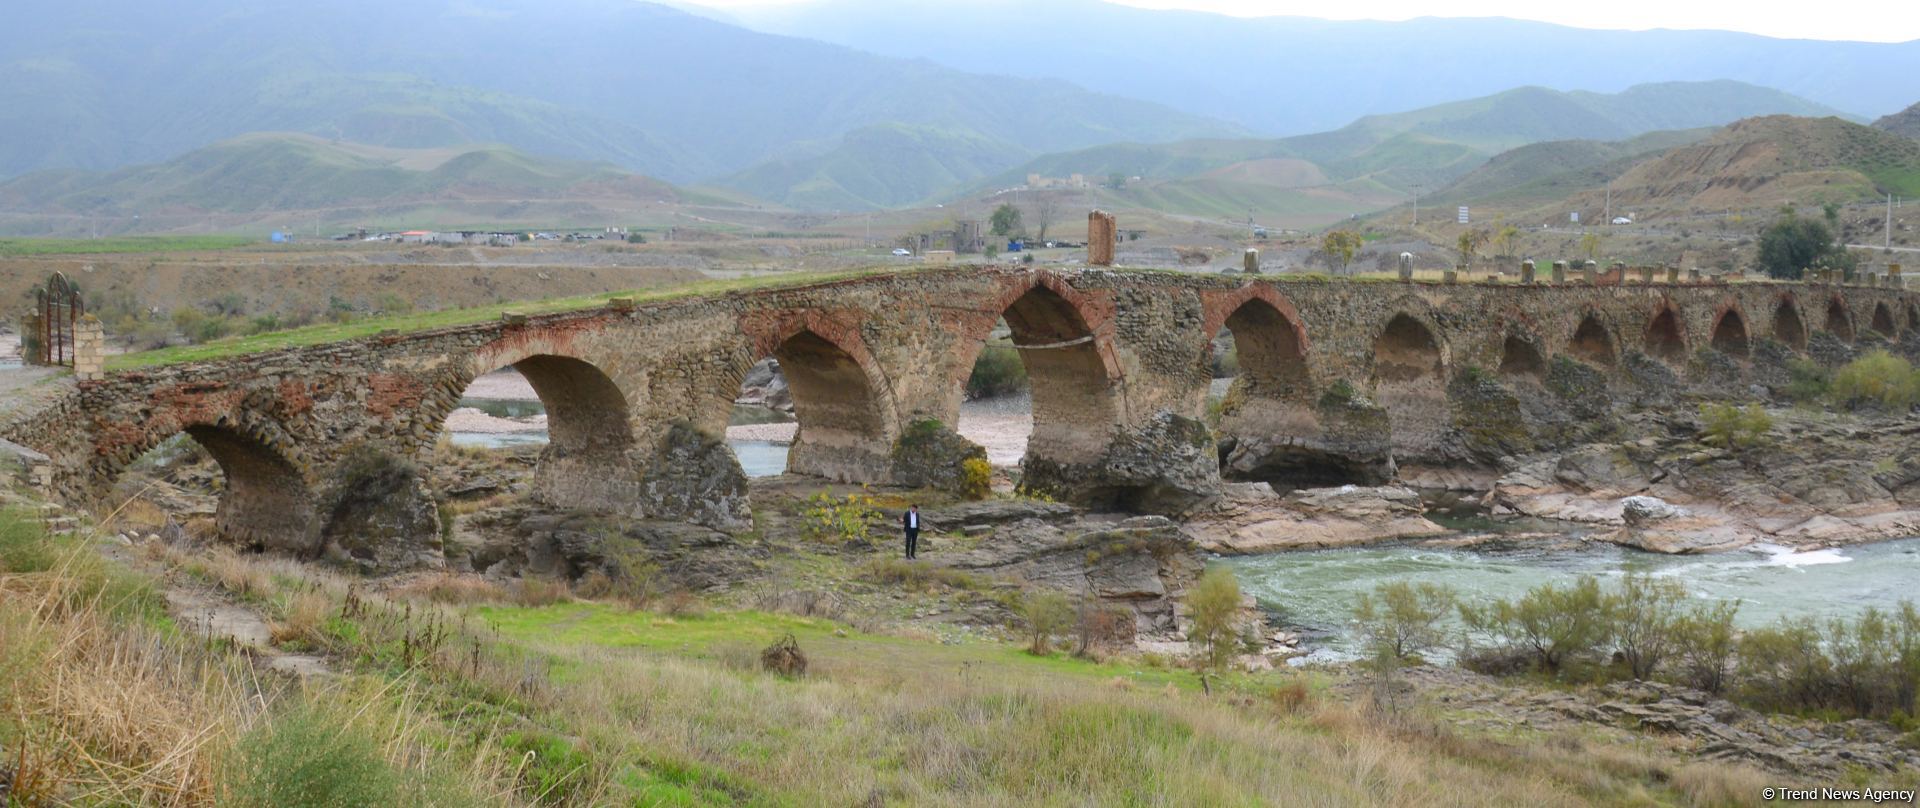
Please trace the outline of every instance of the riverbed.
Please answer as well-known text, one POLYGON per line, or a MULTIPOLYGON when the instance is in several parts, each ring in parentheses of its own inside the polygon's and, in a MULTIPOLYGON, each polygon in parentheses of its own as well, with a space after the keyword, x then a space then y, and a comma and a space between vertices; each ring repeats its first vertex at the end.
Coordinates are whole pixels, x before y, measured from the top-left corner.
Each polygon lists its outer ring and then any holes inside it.
POLYGON ((1572 548, 1479 550, 1403 544, 1225 558, 1214 562, 1234 570, 1244 590, 1281 617, 1279 623, 1304 630, 1315 658, 1348 659, 1352 646, 1347 624, 1357 595, 1387 581, 1425 582, 1446 585, 1475 601, 1516 597, 1543 583, 1567 584, 1584 575, 1599 578, 1604 585, 1630 572, 1673 578, 1685 584, 1693 598, 1703 601, 1738 600, 1738 622, 1746 627, 1770 623, 1784 616, 1851 617, 1869 607, 1894 608, 1903 599, 1920 599, 1920 538, 1798 552, 1768 544, 1720 554, 1681 556, 1652 554, 1591 541, 1572 548))

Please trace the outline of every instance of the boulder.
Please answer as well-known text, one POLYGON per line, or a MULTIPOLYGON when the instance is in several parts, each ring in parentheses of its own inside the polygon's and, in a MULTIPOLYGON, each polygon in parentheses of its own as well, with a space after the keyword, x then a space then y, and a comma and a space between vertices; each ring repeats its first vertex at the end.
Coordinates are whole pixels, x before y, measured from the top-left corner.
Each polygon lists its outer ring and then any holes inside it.
POLYGON ((1088 595, 1105 604, 1126 607, 1135 617, 1135 634, 1146 637, 1169 637, 1177 634, 1176 606, 1204 567, 1198 548, 1179 524, 1160 516, 1142 516, 1088 529, 1076 524, 1063 528, 1032 518, 1012 523, 974 549, 945 561, 949 566, 1021 580, 1030 585, 1062 591, 1074 596, 1088 595))
POLYGON ((1100 460, 1088 464, 1063 463, 1029 454, 1023 463, 1022 490, 1064 500, 1093 509, 1176 515, 1218 494, 1220 485, 1218 456, 1210 428, 1203 422, 1163 410, 1138 429, 1121 432, 1108 446, 1100 460))
POLYGON ((1628 527, 1643 527, 1653 522, 1687 515, 1685 509, 1673 505, 1657 497, 1642 495, 1623 498, 1622 503, 1622 518, 1628 527))
POLYGON ((748 478, 724 440, 701 432, 685 422, 676 422, 668 430, 647 466, 641 485, 642 512, 651 519, 680 520, 724 531, 738 531, 752 528, 752 515, 748 494, 748 478))
POLYGON ((890 473, 894 484, 912 488, 930 488, 957 493, 962 487, 964 462, 970 459, 987 460, 985 449, 962 436, 938 420, 920 419, 910 423, 896 441, 890 452, 890 473))
POLYGON ((363 447, 350 451, 334 470, 334 483, 323 496, 319 512, 327 516, 321 538, 323 556, 335 562, 351 564, 369 572, 389 572, 444 565, 438 508, 416 466, 379 448, 363 447))

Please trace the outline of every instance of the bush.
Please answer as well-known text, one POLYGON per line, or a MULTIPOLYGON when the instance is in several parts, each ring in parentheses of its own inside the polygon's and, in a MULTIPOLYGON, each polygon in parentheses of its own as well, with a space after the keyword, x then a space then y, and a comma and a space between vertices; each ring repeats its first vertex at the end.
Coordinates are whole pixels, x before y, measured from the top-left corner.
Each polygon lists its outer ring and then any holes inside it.
POLYGON ((866 540, 870 522, 881 517, 871 497, 864 494, 849 494, 842 498, 837 498, 824 491, 811 496, 802 512, 802 534, 807 540, 841 544, 866 540))
POLYGON ((1503 646, 1523 652, 1532 659, 1536 667, 1557 675, 1570 658, 1591 650, 1606 639, 1607 625, 1603 594, 1595 578, 1582 576, 1573 586, 1564 588, 1549 584, 1530 590, 1517 601, 1498 600, 1483 608, 1463 604, 1460 608, 1462 618, 1470 630, 1503 646))
POLYGON ((970 374, 966 387, 967 396, 971 399, 987 398, 1021 392, 1028 388, 1028 380, 1025 365, 1017 350, 1009 346, 991 344, 984 346, 970 374))
POLYGON ((235 746, 239 751, 231 778, 232 788, 222 803, 242 808, 292 806, 356 808, 362 806, 405 803, 400 796, 410 784, 383 759, 370 736, 327 718, 315 708, 301 708, 252 731, 235 746))
POLYGON ((991 466, 985 458, 971 457, 961 461, 961 477, 959 494, 964 498, 970 500, 984 500, 991 492, 991 481, 992 471, 991 466))
POLYGON ((1624 578, 1620 589, 1607 595, 1604 602, 1608 637, 1615 651, 1626 665, 1633 679, 1649 680, 1675 649, 1677 638, 1675 627, 1680 618, 1679 607, 1686 597, 1686 589, 1676 580, 1630 574, 1624 578))
POLYGON ((1061 634, 1073 625, 1075 614, 1071 603, 1065 595, 1052 591, 1030 592, 1021 599, 1018 612, 1030 631, 1031 637, 1029 653, 1036 655, 1044 655, 1049 653, 1052 638, 1061 634))
POLYGON ((1738 601, 1727 601, 1697 607, 1676 621, 1673 630, 1678 681, 1687 686, 1717 695, 1724 692, 1735 659, 1738 634, 1734 622, 1739 606, 1738 601))
POLYGON ((1395 581, 1381 584, 1371 593, 1361 593, 1353 611, 1369 659, 1390 657, 1397 661, 1410 661, 1444 644, 1446 633, 1442 621, 1457 608, 1458 594, 1451 588, 1427 583, 1413 584, 1395 581))
POLYGON ((1700 409, 1702 424, 1702 442, 1713 447, 1740 449, 1751 448, 1761 444, 1773 426, 1773 419, 1759 404, 1750 404, 1744 408, 1731 404, 1703 404, 1700 409))
POLYGON ((1795 401, 1804 403, 1825 399, 1831 394, 1832 374, 1827 367, 1805 357, 1795 357, 1788 362, 1789 381, 1786 390, 1787 395, 1795 401))
POLYGON ((1241 603, 1241 592, 1236 578, 1230 569, 1214 567, 1207 570, 1187 596, 1188 611, 1193 624, 1188 639, 1198 647, 1197 660, 1205 669, 1221 670, 1231 661, 1239 646, 1238 626, 1241 603))
POLYGON ((1871 402, 1894 412, 1904 413, 1920 402, 1920 377, 1908 362, 1883 350, 1876 350, 1847 364, 1834 374, 1831 393, 1840 403, 1851 404, 1871 402))

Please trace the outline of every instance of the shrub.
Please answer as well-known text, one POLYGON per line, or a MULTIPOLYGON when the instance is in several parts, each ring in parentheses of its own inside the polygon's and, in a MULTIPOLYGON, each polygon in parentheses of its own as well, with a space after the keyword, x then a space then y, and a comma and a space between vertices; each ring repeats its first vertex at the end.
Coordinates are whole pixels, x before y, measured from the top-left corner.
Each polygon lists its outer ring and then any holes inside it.
POLYGON ((1018 351, 1010 346, 990 344, 984 346, 970 374, 966 387, 967 396, 972 399, 987 398, 1021 392, 1028 388, 1027 371, 1018 351))
POLYGON ((1517 601, 1498 600, 1483 608, 1463 604, 1460 608, 1462 619, 1471 630, 1509 648, 1519 649, 1531 657, 1536 667, 1557 675, 1570 658, 1592 649, 1605 639, 1607 629, 1602 591, 1594 578, 1582 576, 1573 586, 1564 588, 1549 584, 1530 590, 1517 601))
POLYGON ((842 498, 837 498, 824 491, 811 496, 801 513, 803 536, 809 540, 832 543, 847 543, 867 540, 869 523, 881 516, 871 497, 864 494, 849 494, 842 498))
POLYGON ((1606 596, 1604 603, 1609 640, 1634 679, 1647 680, 1675 649, 1676 639, 1675 624, 1680 619, 1679 606, 1686 597, 1686 589, 1677 581, 1629 573, 1623 580, 1620 588, 1606 596))
POLYGON ((355 806, 395 804, 409 783, 381 757, 372 737, 335 722, 314 708, 301 708, 254 730, 237 744, 238 759, 232 763, 231 788, 223 804, 242 807, 303 806, 351 808, 355 806))
POLYGON ((962 461, 961 468, 960 495, 967 500, 984 500, 991 492, 991 482, 992 468, 986 459, 972 456, 962 461))
POLYGON ((1223 669, 1231 660, 1239 647, 1238 626, 1241 603, 1241 593, 1237 580, 1231 570, 1223 567, 1212 567, 1205 572, 1186 598, 1192 625, 1188 640, 1198 646, 1197 661, 1205 668, 1215 670, 1223 669))
POLYGON ((41 572, 52 568, 57 561, 53 546, 48 540, 44 526, 31 514, 22 509, 0 509, 0 571, 15 573, 41 572))
POLYGON ((1832 373, 1826 366, 1805 357, 1795 357, 1788 362, 1789 381, 1786 390, 1788 396, 1796 402, 1811 402, 1827 398, 1831 394, 1832 373))
POLYGON ((1735 449, 1751 448, 1761 444, 1773 426, 1773 419, 1759 404, 1750 404, 1743 408, 1732 404, 1702 404, 1700 410, 1702 425, 1702 442, 1710 446, 1735 449))
POLYGON ((1052 591, 1030 592, 1021 599, 1019 613, 1031 633, 1029 652, 1035 655, 1043 655, 1049 653, 1052 638, 1062 633, 1073 624, 1075 614, 1072 605, 1065 595, 1052 591))
POLYGON ((1397 581, 1380 584, 1372 593, 1361 593, 1353 611, 1362 641, 1372 658, 1391 656, 1394 660, 1407 661, 1442 645, 1445 639, 1444 620, 1458 606, 1457 592, 1450 588, 1428 583, 1412 584, 1397 581))
POLYGON ((1737 633, 1734 622, 1739 606, 1738 601, 1726 601, 1696 608, 1676 621, 1673 630, 1678 679, 1682 684, 1716 695, 1724 692, 1736 653, 1737 633))
POLYGON ((1920 377, 1908 362, 1883 350, 1876 350, 1845 365, 1835 373, 1832 383, 1832 395, 1842 403, 1872 402, 1894 412, 1905 412, 1920 402, 1920 377))

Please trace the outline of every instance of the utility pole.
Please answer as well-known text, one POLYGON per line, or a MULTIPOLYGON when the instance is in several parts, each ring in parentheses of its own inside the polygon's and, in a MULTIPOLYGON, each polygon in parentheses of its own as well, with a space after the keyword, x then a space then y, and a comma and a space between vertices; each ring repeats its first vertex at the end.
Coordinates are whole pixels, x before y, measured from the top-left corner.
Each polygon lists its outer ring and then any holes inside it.
POLYGON ((1610 227, 1613 220, 1610 213, 1611 197, 1611 185, 1609 181, 1606 188, 1605 206, 1603 210, 1603 223, 1610 227))
POLYGON ((1883 250, 1890 253, 1890 244, 1891 228, 1893 213, 1893 196, 1890 192, 1887 196, 1887 210, 1884 225, 1883 250))
POLYGON ((1412 226, 1417 229, 1418 223, 1418 217, 1420 194, 1422 187, 1419 183, 1413 185, 1414 194, 1413 199, 1413 209, 1412 226))

